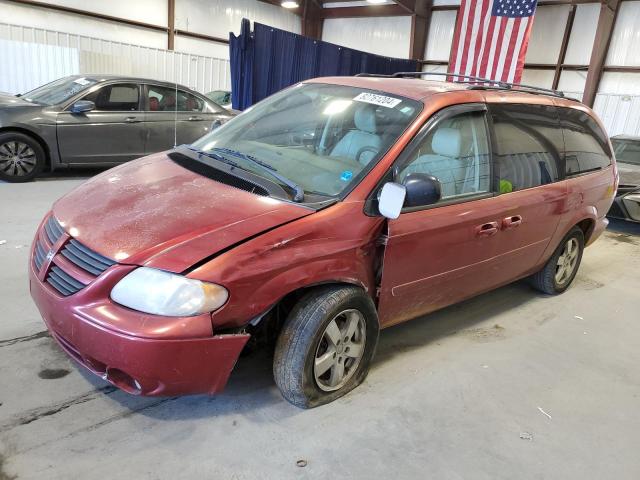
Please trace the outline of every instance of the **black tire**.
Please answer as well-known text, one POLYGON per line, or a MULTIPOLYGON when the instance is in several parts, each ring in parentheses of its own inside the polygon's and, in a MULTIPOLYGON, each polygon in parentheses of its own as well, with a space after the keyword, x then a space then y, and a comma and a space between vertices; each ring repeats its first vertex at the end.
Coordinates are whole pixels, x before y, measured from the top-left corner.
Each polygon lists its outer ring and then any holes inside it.
POLYGON ((531 277, 530 280, 533 287, 542 292, 549 295, 554 295, 562 293, 571 285, 578 271, 580 264, 584 248, 584 233, 579 227, 573 227, 563 239, 554 253, 542 269, 531 277), (559 271, 558 263, 560 258, 568 244, 571 240, 577 242, 577 256, 571 272, 566 278, 559 282, 556 275, 559 271))
POLYGON ((4 133, 0 133, 0 180, 7 181, 13 183, 19 183, 31 181, 43 171, 46 161, 46 155, 44 150, 38 141, 29 135, 17 132, 8 132, 4 133))
MULTIPOLYGON (((371 299, 361 288, 348 286, 328 286, 315 289, 307 294, 294 306, 285 323, 277 341, 273 364, 275 382, 286 400, 301 408, 311 408, 328 403, 346 394, 364 381, 377 345, 379 329, 376 309, 371 299), (358 321, 364 320, 364 343, 362 355, 353 367, 353 372, 345 375, 345 384, 332 392, 321 389, 314 374, 315 357, 321 347, 327 326, 339 317, 342 311, 356 311, 362 314, 358 321)), ((344 368, 351 359, 345 359, 344 368)))

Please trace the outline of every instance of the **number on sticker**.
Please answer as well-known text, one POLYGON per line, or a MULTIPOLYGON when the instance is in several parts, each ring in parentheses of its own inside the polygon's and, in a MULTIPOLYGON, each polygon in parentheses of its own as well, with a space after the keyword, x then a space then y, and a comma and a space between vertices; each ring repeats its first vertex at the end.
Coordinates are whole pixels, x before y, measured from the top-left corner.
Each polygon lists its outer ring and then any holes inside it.
POLYGON ((369 93, 361 93, 353 99, 353 100, 381 106, 388 108, 393 108, 403 101, 392 97, 369 93))

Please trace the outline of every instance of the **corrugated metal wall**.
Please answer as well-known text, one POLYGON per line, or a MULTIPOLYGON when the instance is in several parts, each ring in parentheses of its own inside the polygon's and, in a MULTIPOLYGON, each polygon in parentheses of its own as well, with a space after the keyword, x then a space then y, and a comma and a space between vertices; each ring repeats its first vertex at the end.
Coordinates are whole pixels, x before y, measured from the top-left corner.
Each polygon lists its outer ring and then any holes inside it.
POLYGON ((271 5, 267 3, 254 0, 181 0, 176 3, 176 16, 175 23, 177 29, 206 34, 218 37, 227 38, 230 31, 238 35, 240 31, 241 20, 245 18, 274 27, 296 33, 301 33, 301 20, 299 16, 278 6, 271 5))
POLYGON ((322 40, 355 49, 386 56, 401 58, 408 58, 409 52, 411 25, 411 18, 407 16, 393 17, 349 18, 326 19, 323 27, 322 40))
POLYGON ((118 42, 42 29, 0 23, 0 57, 5 65, 14 66, 0 69, 0 91, 12 93, 22 93, 63 76, 82 73, 128 75, 176 82, 204 93, 214 89, 230 89, 230 67, 227 59, 202 56, 118 42))

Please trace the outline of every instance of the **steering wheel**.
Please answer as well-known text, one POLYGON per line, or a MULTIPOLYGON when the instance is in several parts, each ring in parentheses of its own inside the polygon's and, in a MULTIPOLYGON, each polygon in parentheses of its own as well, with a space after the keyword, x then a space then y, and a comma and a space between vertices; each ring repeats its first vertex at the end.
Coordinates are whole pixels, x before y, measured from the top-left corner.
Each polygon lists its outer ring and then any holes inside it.
POLYGON ((370 146, 365 146, 358 150, 358 151, 355 158, 358 163, 365 165, 369 162, 363 164, 360 159, 362 155, 366 152, 371 152, 375 155, 379 153, 379 151, 377 148, 370 146))

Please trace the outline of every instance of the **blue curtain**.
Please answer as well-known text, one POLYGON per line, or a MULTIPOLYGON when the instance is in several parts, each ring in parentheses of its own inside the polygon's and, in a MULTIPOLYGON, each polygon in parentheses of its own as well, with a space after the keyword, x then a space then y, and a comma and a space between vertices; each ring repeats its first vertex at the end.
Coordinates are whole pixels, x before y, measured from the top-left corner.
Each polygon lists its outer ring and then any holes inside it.
POLYGON ((390 74, 401 71, 416 71, 418 67, 417 61, 386 57, 355 50, 306 37, 254 22, 254 31, 250 32, 250 25, 248 19, 243 19, 241 33, 238 37, 230 34, 230 52, 233 108, 242 110, 284 88, 306 79, 324 76, 350 76, 360 73, 390 74))

